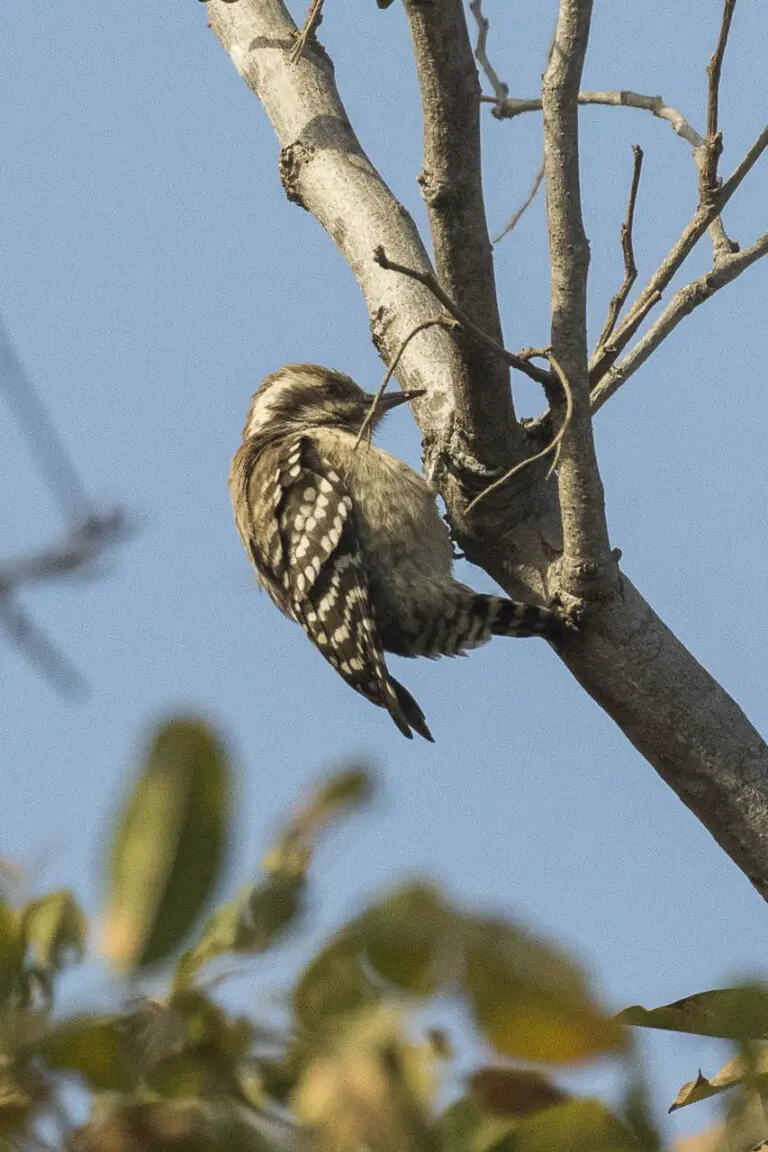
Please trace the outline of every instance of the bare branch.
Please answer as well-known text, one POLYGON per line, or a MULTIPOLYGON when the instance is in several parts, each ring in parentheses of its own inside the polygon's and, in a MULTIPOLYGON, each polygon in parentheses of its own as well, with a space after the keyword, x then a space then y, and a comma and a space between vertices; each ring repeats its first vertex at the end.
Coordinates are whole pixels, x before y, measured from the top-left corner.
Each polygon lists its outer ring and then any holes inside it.
POLYGON ((506 483, 525 468, 550 454, 554 453, 552 464, 547 474, 547 479, 557 466, 561 442, 571 422, 573 411, 573 398, 570 385, 561 367, 554 358, 549 349, 529 349, 527 354, 548 357, 562 388, 565 399, 565 413, 562 424, 553 438, 541 451, 521 461, 481 492, 467 507, 467 515, 483 499, 506 483))
POLYGON ((73 528, 63 539, 55 544, 17 558, 0 561, 0 596, 17 591, 21 586, 50 581, 62 576, 87 574, 103 553, 130 534, 132 526, 124 511, 120 508, 94 515, 82 524, 73 528))
POLYGON ((455 321, 451 321, 441 318, 434 318, 422 322, 416 325, 403 341, 386 373, 371 405, 362 423, 355 441, 355 450, 372 424, 381 398, 396 371, 402 356, 412 339, 421 332, 435 326, 440 326, 452 331, 456 326, 455 321))
MULTIPOLYGON (((578 93, 578 104, 583 105, 600 105, 632 108, 647 111, 670 124, 674 132, 689 143, 694 150, 703 148, 705 140, 692 126, 680 112, 671 106, 667 105, 661 96, 650 96, 626 90, 621 91, 586 91, 578 93)), ((527 112, 540 111, 542 107, 541 98, 525 99, 508 98, 501 103, 494 98, 483 96, 482 101, 494 104, 493 114, 500 119, 513 118, 527 112)))
POLYGON ((558 481, 563 530, 562 580, 568 593, 589 599, 602 598, 615 590, 617 574, 609 543, 602 488, 594 445, 589 404, 588 358, 586 329, 589 247, 583 227, 580 190, 578 132, 578 90, 589 36, 592 0, 561 0, 553 50, 542 88, 548 228, 551 269, 551 352, 569 383, 573 399, 572 418, 561 445, 558 481))
POLYGON ((0 592, 0 626, 10 640, 51 683, 57 690, 66 695, 87 695, 88 687, 75 665, 57 649, 45 633, 10 593, 0 592))
POLYGON ((638 146, 633 144, 634 166, 626 217, 621 229, 621 244, 624 262, 625 274, 623 283, 610 302, 607 317, 597 343, 598 350, 605 344, 614 328, 622 308, 637 277, 637 268, 635 263, 633 247, 633 230, 634 214, 643 160, 643 150, 638 146))
POLYGON ((768 232, 748 248, 725 257, 710 271, 677 291, 665 310, 624 359, 615 364, 602 378, 592 392, 591 403, 593 412, 597 411, 647 360, 679 323, 696 308, 714 295, 720 289, 741 275, 749 266, 768 253, 768 232))
MULTIPOLYGON (((724 0, 720 31, 717 45, 708 65, 707 137, 699 170, 699 196, 701 204, 708 204, 717 194, 719 183, 717 176, 718 163, 722 150, 722 135, 718 129, 719 87, 723 60, 736 0, 724 0)), ((709 229, 713 245, 714 260, 716 264, 728 255, 738 251, 738 245, 729 239, 725 231, 721 216, 716 216, 709 229)))
POLYGON ((490 24, 483 12, 482 5, 482 0, 470 0, 469 8, 478 26, 478 35, 474 55, 489 81, 494 92, 496 101, 502 102, 506 100, 509 90, 508 85, 501 81, 488 59, 487 52, 487 40, 490 24))
MULTIPOLYGON (((496 291, 492 252, 488 234, 482 187, 480 130, 480 88, 467 27, 463 0, 447 0, 426 4, 419 0, 405 0, 422 100, 424 132, 424 162, 420 182, 429 217, 437 280, 470 318, 500 345, 503 341, 496 291)), ((508 459, 511 445, 513 452, 522 450, 525 435, 515 420, 506 364, 475 341, 466 342, 462 336, 454 340, 459 353, 453 384, 463 421, 482 434, 487 456, 497 464, 508 459)))
POLYGON ((526 199, 521 206, 517 209, 498 236, 493 239, 493 243, 496 244, 515 228, 520 219, 534 200, 543 182, 544 176, 544 163, 542 162, 533 181, 530 191, 526 199))
POLYGON ((5 386, 7 397, 22 432, 65 518, 74 523, 79 523, 89 519, 93 513, 93 507, 80 478, 65 449, 43 402, 17 355, 0 316, 0 380, 5 386))
POLYGON ((290 54, 290 62, 295 62, 302 54, 311 37, 315 36, 317 28, 322 21, 322 11, 324 0, 311 0, 305 21, 301 31, 297 36, 290 54))
POLYGON ((731 197, 768 145, 768 124, 727 180, 723 184, 715 200, 708 205, 699 204, 693 217, 672 249, 653 275, 623 320, 615 330, 608 344, 598 351, 590 363, 590 381, 595 388, 634 335, 652 308, 661 300, 663 292, 694 247, 731 197))
POLYGON ((431 272, 423 272, 390 260, 382 246, 378 246, 374 253, 374 259, 384 269, 393 271, 424 285, 445 308, 448 313, 477 341, 490 351, 503 362, 527 375, 535 381, 544 385, 550 385, 553 379, 552 375, 538 368, 525 359, 509 351, 475 324, 473 320, 448 295, 431 272))

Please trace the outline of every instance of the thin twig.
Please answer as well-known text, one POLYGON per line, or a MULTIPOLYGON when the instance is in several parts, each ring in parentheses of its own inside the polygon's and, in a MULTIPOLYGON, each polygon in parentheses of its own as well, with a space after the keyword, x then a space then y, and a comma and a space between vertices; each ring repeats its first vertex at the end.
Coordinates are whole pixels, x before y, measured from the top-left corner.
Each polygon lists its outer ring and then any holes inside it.
POLYGON ((476 58, 488 79, 494 92, 496 101, 504 101, 508 97, 509 86, 500 79, 487 57, 487 38, 490 25, 482 10, 482 0, 470 0, 469 8, 478 26, 478 37, 474 52, 476 58))
MULTIPOLYGON (((691 144, 694 150, 703 148, 705 140, 679 111, 665 102, 661 96, 651 96, 627 90, 620 91, 583 91, 578 94, 579 105, 596 105, 634 108, 650 112, 656 117, 667 121, 677 135, 691 144)), ((540 97, 528 99, 508 98, 501 102, 494 97, 480 97, 484 102, 495 104, 493 115, 500 119, 512 118, 525 113, 542 110, 542 102, 540 97)))
POLYGON ((397 368, 401 358, 411 340, 420 332, 435 326, 440 326, 447 329, 452 329, 456 328, 456 322, 447 320, 443 318, 434 318, 420 323, 414 327, 401 343, 394 359, 388 369, 369 409, 362 423, 352 451, 356 450, 364 435, 372 423, 380 400, 397 368))
POLYGON ((302 30, 298 34, 289 56, 290 63, 295 63, 302 54, 310 37, 314 35, 322 19, 322 11, 324 0, 310 0, 310 4, 302 30))
POLYGON ((632 338, 652 308, 661 300, 663 292, 692 250, 768 146, 768 125, 766 125, 754 143, 721 187, 715 201, 708 206, 699 204, 693 217, 673 247, 654 273, 625 317, 615 330, 608 344, 593 357, 590 363, 590 381, 594 389, 632 338))
POLYGON ((637 277, 637 268, 635 263, 633 247, 633 225, 635 208, 643 160, 643 152, 640 146, 632 145, 634 159, 633 172, 626 217, 621 227, 621 246, 623 255, 625 272, 623 283, 610 302, 606 320, 598 340, 598 349, 605 344, 614 328, 631 288, 637 277))
MULTIPOLYGON (((717 194, 719 183, 717 175, 719 158, 722 152, 722 134, 718 128, 719 106, 719 88, 723 61, 736 0, 724 0, 723 11, 717 45, 707 67, 708 85, 707 114, 707 136, 701 165, 699 171, 699 194, 701 203, 709 203, 717 194)), ((720 215, 710 225, 714 257, 716 264, 729 254, 738 251, 738 245, 727 237, 720 215)))
POLYGON ((718 291, 743 273, 749 266, 768 254, 768 232, 751 246, 724 258, 710 271, 677 291, 665 310, 625 357, 611 368, 601 379, 591 393, 590 402, 591 410, 595 412, 634 374, 684 318, 718 291))
POLYGON ((389 260, 382 245, 374 250, 374 259, 382 268, 394 271, 419 282, 426 287, 445 308, 447 312, 457 320, 463 329, 492 351, 502 360, 544 386, 552 384, 552 374, 542 370, 506 349, 476 325, 471 319, 447 294, 431 272, 424 272, 389 260))
POLYGON ((24 586, 56 579, 64 575, 86 574, 100 555, 120 539, 124 538, 130 533, 132 526, 122 509, 118 508, 91 518, 83 524, 72 529, 62 541, 48 547, 21 557, 0 562, 0 595, 15 591, 24 586))
POLYGON ((557 465, 560 444, 570 424, 573 411, 573 399, 570 385, 562 368, 549 349, 535 350, 530 348, 528 355, 543 355, 547 357, 561 386, 565 396, 566 408, 563 422, 554 437, 544 449, 532 456, 526 458, 514 466, 501 477, 487 487, 469 503, 466 509, 467 516, 480 501, 507 482, 514 476, 533 463, 554 452, 553 462, 547 474, 548 479, 557 465))
POLYGON ((544 176, 544 164, 543 160, 534 179, 529 193, 526 199, 523 203, 515 212, 498 236, 494 238, 492 242, 496 244, 514 229, 522 216, 531 204, 536 196, 542 184, 544 176))
POLYGON ((60 652, 44 632, 24 610, 13 595, 3 591, 0 595, 0 624, 8 637, 47 678, 57 690, 67 695, 88 695, 88 687, 77 668, 64 654, 60 652))
POLYGON ((89 519, 93 514, 93 507, 80 478, 62 443, 55 426, 41 398, 15 351, 0 315, 0 383, 5 386, 7 397, 21 431, 65 518, 71 522, 78 523, 89 519))

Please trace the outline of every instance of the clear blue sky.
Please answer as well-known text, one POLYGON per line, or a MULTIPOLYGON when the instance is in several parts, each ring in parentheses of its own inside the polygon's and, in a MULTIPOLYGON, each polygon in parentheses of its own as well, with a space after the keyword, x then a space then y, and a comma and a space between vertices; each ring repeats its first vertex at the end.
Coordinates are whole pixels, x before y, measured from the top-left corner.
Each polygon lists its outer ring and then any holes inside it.
MULTIPOLYGON (((269 831, 310 779, 353 753, 380 769, 384 791, 373 821, 355 820, 322 855, 321 924, 330 928, 388 880, 429 873, 463 901, 515 915, 561 939, 591 964, 610 1003, 654 1005, 768 969, 768 920, 762 899, 542 643, 497 641, 465 661, 392 663, 423 707, 438 743, 405 742, 385 715, 354 695, 255 587, 231 519, 225 478, 251 392, 264 375, 289 360, 335 365, 372 388, 382 375, 354 278, 311 217, 284 199, 277 176, 277 146, 266 118, 206 26, 206 8, 195 0, 139 6, 105 0, 100 5, 12 4, 5 14, 0 181, 0 305, 10 332, 94 498, 124 504, 143 519, 140 533, 108 561, 101 581, 35 589, 24 601, 92 683, 92 698, 79 706, 61 700, 13 649, 0 644, 4 707, 0 852, 42 869, 42 884, 74 883, 90 910, 96 906, 98 857, 107 820, 152 720, 174 708, 200 710, 223 726, 241 769, 240 831, 232 885, 250 876, 269 831)), ((672 628, 766 732, 765 619, 768 413, 765 398, 767 260, 702 308, 599 415, 597 434, 612 534, 628 573, 672 628)), ((584 202, 591 247, 592 340, 622 274, 618 238, 631 170, 631 143, 647 152, 634 233, 641 280, 656 266, 696 206, 695 174, 688 147, 662 122, 635 110, 587 109, 582 113, 584 202)), ((420 114, 403 10, 329 0, 322 36, 336 62, 338 84, 365 149, 420 223, 420 114)), ((705 64, 716 39, 720 4, 645 3, 597 6, 584 86, 661 93, 704 131, 705 64)), ((722 84, 723 172, 731 170, 761 127, 768 100, 763 2, 740 0, 722 84)), ((496 251, 507 346, 547 343, 548 278, 542 197, 496 251)), ((1 414, 2 550, 13 554, 56 535, 58 513, 7 410, 1 414)), ((497 232, 527 192, 541 156, 538 117, 500 124, 488 115, 484 133, 490 227, 497 232)), ((488 0, 493 59, 516 97, 535 95, 557 4, 509 6, 488 0)), ((725 1049, 693 1039, 655 1038, 647 1045, 661 1105, 701 1066, 712 1075, 725 1049)), ((765 159, 727 212, 729 231, 746 245, 768 226, 765 159)), ((417 464, 419 437, 406 411, 391 418, 382 443, 417 464)), ((519 409, 533 414, 540 402, 533 386, 516 382, 519 409)), ((698 275, 710 254, 704 243, 685 269, 698 275)), ((681 1127, 705 1121, 704 1111, 682 1115, 681 1127)), ((483 572, 466 573, 479 589, 491 587, 483 572)))

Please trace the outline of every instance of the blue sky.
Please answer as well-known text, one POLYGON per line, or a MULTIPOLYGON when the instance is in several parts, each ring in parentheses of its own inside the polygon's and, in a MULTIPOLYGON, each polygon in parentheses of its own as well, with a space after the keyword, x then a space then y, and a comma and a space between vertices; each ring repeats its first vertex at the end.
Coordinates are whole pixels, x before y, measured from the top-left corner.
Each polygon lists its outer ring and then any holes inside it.
MULTIPOLYGON (((105 0, 99 6, 12 5, 4 16, 5 63, 0 82, 4 135, 0 183, 0 306, 9 330, 95 500, 123 504, 141 519, 141 531, 104 564, 102 580, 35 588, 24 602, 88 678, 93 694, 85 704, 62 701, 12 648, 0 646, 5 703, 0 851, 30 865, 45 885, 73 882, 91 910, 97 906, 99 856, 108 820, 153 720, 174 709, 201 711, 223 727, 240 770, 240 823, 231 886, 251 875, 266 837, 300 790, 326 767, 358 755, 378 767, 384 788, 373 818, 354 821, 321 857, 319 925, 330 929, 382 885, 400 876, 429 873, 462 901, 518 916, 565 942, 591 965, 610 1004, 656 1004, 768 969, 768 924, 762 899, 542 643, 497 641, 463 661, 391 662, 424 709, 438 743, 405 742, 383 712, 355 696, 256 588, 231 519, 225 479, 251 393, 262 376, 291 359, 328 363, 373 388, 383 375, 354 279, 312 217, 285 200, 277 176, 277 148, 269 123, 205 24, 205 7, 194 0, 138 7, 105 0)), ((765 682, 765 383, 767 262, 762 262, 691 317, 597 417, 597 436, 611 531, 628 573, 662 616, 764 731, 768 728, 765 682)), ((631 143, 647 153, 634 230, 641 283, 664 255, 695 208, 696 182, 688 147, 662 122, 635 110, 585 109, 582 115, 583 196, 592 251, 590 324, 593 342, 622 273, 618 238, 632 166, 631 143)), ((365 149, 422 227, 426 220, 417 185, 421 148, 416 86, 403 10, 329 1, 321 36, 335 60, 339 87, 365 149)), ((705 64, 716 40, 720 6, 647 1, 641 5, 597 5, 583 87, 660 92, 704 131, 705 64)), ((760 129, 768 97, 763 3, 741 0, 736 12, 722 87, 723 173, 730 171, 760 129)), ((495 251, 507 346, 547 343, 548 286, 542 197, 495 251)), ((57 511, 7 410, 1 417, 2 549, 12 554, 53 538, 61 527, 57 511)), ((538 116, 500 124, 488 115, 483 132, 490 229, 496 234, 527 193, 541 154, 538 116)), ((517 97, 535 95, 557 5, 549 1, 536 19, 488 0, 493 60, 517 97)), ((725 1050, 694 1039, 653 1038, 647 1045, 660 1105, 701 1067, 712 1075, 725 1050)), ((767 227, 766 164, 763 158, 727 212, 728 231, 746 245, 767 227)), ((380 442, 418 465, 419 436, 407 412, 395 414, 380 442)), ((533 384, 515 380, 519 411, 532 415, 541 403, 533 384)), ((686 266, 686 279, 705 270, 710 252, 704 243, 686 266)), ((676 1120, 670 1131, 704 1122, 704 1111, 676 1120)), ((477 589, 492 587, 483 572, 466 570, 477 589)))

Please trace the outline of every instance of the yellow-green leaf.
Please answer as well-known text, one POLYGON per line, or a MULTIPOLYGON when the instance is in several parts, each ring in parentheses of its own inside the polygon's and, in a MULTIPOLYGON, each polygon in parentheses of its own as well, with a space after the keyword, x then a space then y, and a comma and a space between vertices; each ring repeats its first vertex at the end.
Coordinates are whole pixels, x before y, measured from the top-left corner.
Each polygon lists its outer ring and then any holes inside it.
POLYGON ((465 933, 465 988, 471 1008, 479 1028, 496 1049, 505 1055, 533 1061, 567 1063, 618 1049, 624 1043, 620 1025, 600 1011, 591 996, 582 973, 574 962, 515 926, 492 919, 468 918, 465 933))
POLYGON ((471 1098, 461 1098, 448 1107, 439 1117, 433 1128, 437 1147, 443 1152, 500 1152, 506 1148, 513 1149, 512 1140, 506 1141, 514 1131, 517 1123, 514 1119, 490 1114, 471 1098))
POLYGON ((20 928, 20 916, 0 897, 0 1005, 7 1001, 18 986, 24 957, 24 948, 20 928))
POLYGON ((25 946, 37 968, 47 972, 61 970, 70 958, 80 961, 84 954, 87 930, 87 920, 70 891, 59 890, 47 894, 29 903, 22 912, 21 928, 25 946))
POLYGON ((621 1024, 732 1039, 768 1039, 768 989, 758 986, 746 986, 699 993, 651 1010, 636 1005, 623 1010, 617 1018, 621 1024))
POLYGON ((429 885, 414 883, 397 890, 366 912, 354 925, 354 932, 367 959, 378 973, 393 984, 415 994, 428 995, 437 991, 445 979, 454 975, 457 967, 457 942, 456 918, 429 885))
POLYGON ((576 1152, 637 1152, 637 1147, 630 1132, 597 1100, 587 1099, 573 1099, 547 1109, 519 1123, 515 1133, 514 1152, 576 1152))
POLYGON ((215 735, 202 721, 182 719, 169 722, 157 733, 142 774, 120 820, 110 864, 109 903, 104 934, 105 951, 113 963, 127 970, 162 960, 179 947, 198 916, 222 870, 230 834, 230 773, 227 756, 215 735))
POLYGON ((70 1019, 57 1026, 45 1039, 39 1049, 50 1067, 80 1075, 94 1091, 128 1092, 134 1088, 139 1078, 138 1063, 132 1041, 122 1019, 117 1016, 93 1017, 84 1016, 70 1019))
POLYGON ((296 983, 292 996, 294 1014, 297 1020, 304 1028, 314 1032, 321 1030, 339 1018, 357 1011, 377 1001, 380 994, 364 971, 360 959, 358 946, 350 935, 342 935, 334 940, 314 957, 296 983))

